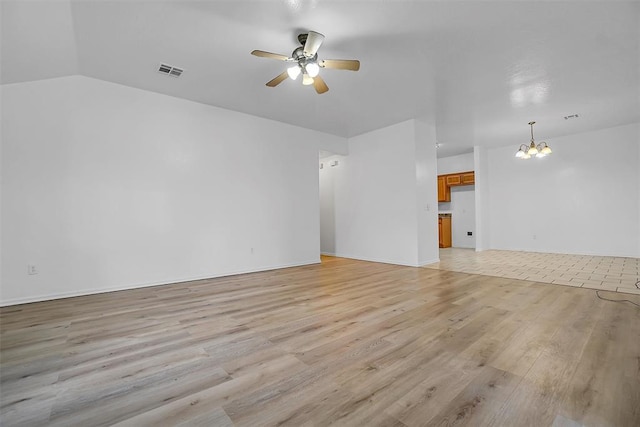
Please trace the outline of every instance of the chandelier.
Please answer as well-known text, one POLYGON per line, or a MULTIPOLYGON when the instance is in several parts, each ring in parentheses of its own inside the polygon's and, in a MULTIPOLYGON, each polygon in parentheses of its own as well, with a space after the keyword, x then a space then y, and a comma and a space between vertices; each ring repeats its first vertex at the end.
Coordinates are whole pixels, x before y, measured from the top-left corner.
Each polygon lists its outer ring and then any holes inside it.
POLYGON ((531 141, 529 145, 526 144, 522 144, 516 154, 515 157, 522 159, 529 159, 532 157, 541 158, 546 156, 552 153, 551 149, 546 142, 540 142, 537 146, 535 143, 533 133, 533 125, 535 124, 535 120, 528 123, 531 127, 531 141))

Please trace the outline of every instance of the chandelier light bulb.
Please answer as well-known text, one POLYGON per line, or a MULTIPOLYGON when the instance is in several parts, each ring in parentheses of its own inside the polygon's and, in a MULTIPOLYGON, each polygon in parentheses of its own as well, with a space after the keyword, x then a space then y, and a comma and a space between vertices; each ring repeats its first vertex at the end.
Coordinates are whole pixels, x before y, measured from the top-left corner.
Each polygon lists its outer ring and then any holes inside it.
POLYGON ((520 159, 524 159, 528 152, 529 146, 525 144, 522 144, 519 148, 515 155, 515 157, 520 159))

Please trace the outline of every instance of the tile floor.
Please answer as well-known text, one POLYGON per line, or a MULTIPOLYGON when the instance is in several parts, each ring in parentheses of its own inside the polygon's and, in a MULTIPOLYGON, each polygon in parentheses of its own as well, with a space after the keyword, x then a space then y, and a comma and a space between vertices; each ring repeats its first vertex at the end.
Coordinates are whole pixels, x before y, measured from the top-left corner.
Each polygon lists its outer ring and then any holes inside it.
POLYGON ((477 252, 473 249, 449 248, 440 250, 440 262, 424 267, 460 272, 525 280, 593 289, 635 294, 640 294, 640 289, 635 285, 640 279, 640 258, 630 258, 593 256, 490 250, 477 252))

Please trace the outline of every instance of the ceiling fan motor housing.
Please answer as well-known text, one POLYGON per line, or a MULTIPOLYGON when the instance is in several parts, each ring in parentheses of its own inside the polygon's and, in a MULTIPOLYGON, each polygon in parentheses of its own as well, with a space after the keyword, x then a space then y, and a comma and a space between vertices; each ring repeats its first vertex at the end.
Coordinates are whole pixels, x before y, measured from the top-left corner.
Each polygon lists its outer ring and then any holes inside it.
POLYGON ((305 56, 303 52, 303 46, 296 48, 293 52, 291 56, 298 64, 300 67, 304 68, 307 64, 312 63, 317 63, 317 59, 318 57, 317 52, 314 56, 310 57, 305 56))

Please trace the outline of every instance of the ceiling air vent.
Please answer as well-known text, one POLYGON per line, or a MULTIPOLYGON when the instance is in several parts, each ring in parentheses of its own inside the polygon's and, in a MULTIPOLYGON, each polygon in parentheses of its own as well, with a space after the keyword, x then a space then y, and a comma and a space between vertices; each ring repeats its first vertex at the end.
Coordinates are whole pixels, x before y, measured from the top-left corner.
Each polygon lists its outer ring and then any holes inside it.
POLYGON ((180 77, 180 76, 184 71, 184 69, 179 68, 169 65, 161 63, 158 69, 158 72, 164 74, 169 75, 175 77, 180 77))

